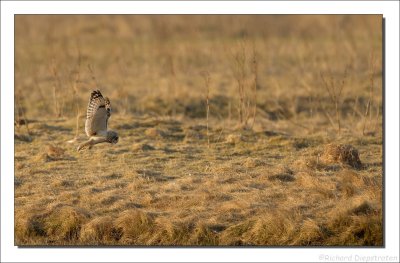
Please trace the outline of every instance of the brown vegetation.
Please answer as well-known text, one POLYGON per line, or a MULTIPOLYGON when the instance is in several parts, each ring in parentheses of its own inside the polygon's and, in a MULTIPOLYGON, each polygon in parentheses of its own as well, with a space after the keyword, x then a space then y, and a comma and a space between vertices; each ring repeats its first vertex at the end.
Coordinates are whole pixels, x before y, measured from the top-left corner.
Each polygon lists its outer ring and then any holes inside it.
POLYGON ((382 173, 382 125, 381 16, 375 16, 124 16, 26 16, 16 15, 15 59, 15 245, 84 245, 279 246, 283 245, 306 246, 326 245, 335 246, 383 246, 382 173), (90 90, 99 89, 110 98, 113 109, 109 125, 120 134, 120 141, 117 145, 101 144, 80 153, 76 151, 77 144, 84 140, 84 115, 90 90))
POLYGON ((340 163, 347 164, 353 167, 357 168, 361 168, 362 164, 357 149, 350 145, 345 145, 329 144, 324 147, 320 160, 326 164, 331 164, 340 163))

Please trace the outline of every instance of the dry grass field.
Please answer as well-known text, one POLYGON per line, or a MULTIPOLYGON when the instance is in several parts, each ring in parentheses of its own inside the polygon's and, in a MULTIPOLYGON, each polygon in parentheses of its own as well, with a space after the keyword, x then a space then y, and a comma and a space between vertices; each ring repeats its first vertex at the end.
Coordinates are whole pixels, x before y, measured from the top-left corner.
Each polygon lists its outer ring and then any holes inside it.
POLYGON ((32 16, 16 15, 15 23, 15 245, 35 245, 236 246, 383 246, 382 191, 383 170, 382 95, 382 16, 320 16, 316 15, 294 16, 212 16, 32 16), (76 150, 79 143, 87 139, 84 133, 85 112, 90 92, 96 88, 110 98, 113 111, 108 126, 120 134, 118 145, 100 144, 80 152, 76 150))

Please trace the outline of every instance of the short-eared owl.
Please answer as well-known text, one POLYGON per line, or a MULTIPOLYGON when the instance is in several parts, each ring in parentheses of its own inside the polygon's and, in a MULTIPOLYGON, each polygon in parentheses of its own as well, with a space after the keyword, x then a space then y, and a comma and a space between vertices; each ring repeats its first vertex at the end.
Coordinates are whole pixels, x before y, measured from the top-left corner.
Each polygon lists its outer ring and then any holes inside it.
POLYGON ((85 131, 87 135, 90 139, 78 146, 78 151, 86 147, 90 148, 94 145, 100 143, 106 142, 114 144, 118 142, 119 138, 116 132, 111 130, 107 130, 108 120, 111 115, 111 107, 110 102, 108 98, 104 98, 99 90, 95 90, 97 91, 92 91, 89 101, 87 109, 87 115, 85 125, 85 131))

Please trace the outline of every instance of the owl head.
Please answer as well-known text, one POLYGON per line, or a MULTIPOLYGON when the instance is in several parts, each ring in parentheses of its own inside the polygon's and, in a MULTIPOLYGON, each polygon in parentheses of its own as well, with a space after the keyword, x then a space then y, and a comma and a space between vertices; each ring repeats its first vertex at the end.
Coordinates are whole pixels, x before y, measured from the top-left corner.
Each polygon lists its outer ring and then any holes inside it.
POLYGON ((116 144, 118 142, 119 138, 118 134, 117 133, 117 132, 110 130, 108 131, 107 132, 107 140, 109 143, 116 144))

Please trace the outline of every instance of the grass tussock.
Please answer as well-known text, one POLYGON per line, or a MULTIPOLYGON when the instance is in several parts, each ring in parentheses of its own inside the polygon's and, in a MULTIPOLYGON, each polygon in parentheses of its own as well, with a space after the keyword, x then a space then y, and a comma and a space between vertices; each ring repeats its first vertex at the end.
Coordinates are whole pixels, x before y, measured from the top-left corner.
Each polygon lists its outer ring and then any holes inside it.
POLYGON ((362 164, 357 149, 350 145, 327 144, 324 148, 321 156, 320 159, 323 163, 328 164, 332 164, 339 163, 349 165, 352 167, 357 168, 361 168, 362 164))
POLYGON ((311 245, 320 245, 326 237, 327 236, 325 232, 323 227, 314 220, 310 218, 304 220, 302 224, 296 237, 293 242, 295 244, 299 244, 304 246, 311 245))
POLYGON ((382 229, 382 209, 364 200, 358 201, 353 206, 344 209, 340 209, 332 214, 332 219, 327 224, 327 228, 331 233, 334 238, 330 237, 327 242, 332 245, 339 245, 343 243, 350 243, 358 245, 371 246, 383 244, 383 239, 382 232, 378 229, 382 229))
POLYGON ((47 155, 50 157, 55 158, 59 158, 63 156, 65 152, 65 149, 51 145, 49 145, 47 149, 47 155))
POLYGON ((109 216, 104 216, 102 217, 98 217, 94 218, 83 226, 80 233, 80 240, 83 244, 94 245, 111 244, 117 241, 121 238, 121 234, 114 228, 112 218, 109 216))
POLYGON ((90 216, 86 211, 68 206, 63 207, 54 209, 50 214, 46 217, 44 226, 46 230, 46 233, 48 236, 61 238, 67 241, 75 240, 79 238, 81 228, 83 224, 87 221, 90 216))
POLYGON ((39 237, 39 240, 46 239, 49 244, 55 243, 62 244, 68 244, 72 242, 77 242, 79 238, 82 226, 89 220, 90 214, 85 210, 68 206, 59 206, 44 212, 41 212, 33 214, 27 213, 23 215, 20 215, 20 219, 16 223, 19 227, 16 233, 17 242, 21 242, 23 240, 29 240, 33 237, 39 237))
POLYGON ((140 245, 145 245, 149 235, 153 230, 155 225, 154 220, 151 216, 145 213, 133 210, 127 210, 122 213, 115 221, 115 227, 121 234, 120 242, 123 244, 140 245))
POLYGON ((240 134, 229 134, 226 138, 226 143, 231 144, 237 144, 241 142, 242 140, 243 142, 243 136, 240 134))

